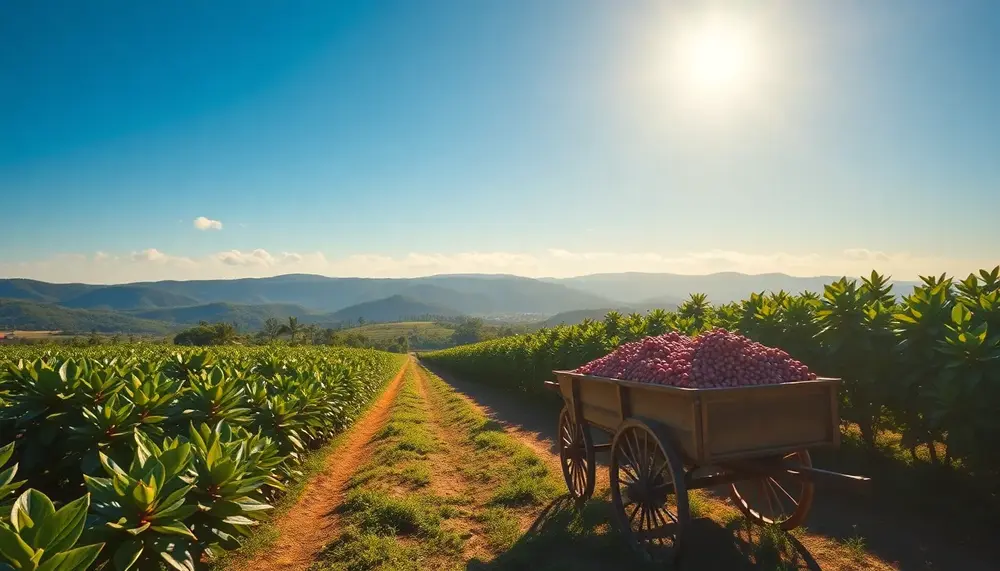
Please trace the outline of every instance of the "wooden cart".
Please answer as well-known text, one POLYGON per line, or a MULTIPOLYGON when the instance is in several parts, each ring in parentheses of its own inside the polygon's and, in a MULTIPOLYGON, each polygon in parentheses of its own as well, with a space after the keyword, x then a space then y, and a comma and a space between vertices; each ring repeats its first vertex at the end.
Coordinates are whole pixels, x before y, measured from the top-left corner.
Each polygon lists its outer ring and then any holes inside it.
POLYGON ((826 378, 785 384, 711 389, 692 389, 591 376, 567 371, 554 371, 557 382, 546 381, 546 386, 560 393, 566 403, 559 417, 560 452, 563 474, 571 496, 583 502, 594 493, 596 450, 610 451, 609 478, 615 523, 630 545, 644 557, 656 560, 673 559, 681 549, 690 518, 687 490, 725 485, 736 506, 752 521, 791 529, 803 523, 813 501, 815 475, 827 475, 863 481, 868 479, 813 468, 808 448, 840 446, 840 428, 837 392, 839 380, 826 378), (611 435, 611 443, 595 446, 589 428, 596 428, 611 435))

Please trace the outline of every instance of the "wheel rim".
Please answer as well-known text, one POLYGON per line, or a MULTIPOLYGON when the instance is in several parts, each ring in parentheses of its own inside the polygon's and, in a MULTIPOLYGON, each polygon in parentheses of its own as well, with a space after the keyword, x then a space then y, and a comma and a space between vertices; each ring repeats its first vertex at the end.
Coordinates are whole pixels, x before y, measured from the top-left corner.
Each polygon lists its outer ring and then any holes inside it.
POLYGON ((588 497, 593 478, 593 460, 590 455, 587 439, 583 426, 578 423, 573 422, 568 410, 564 408, 560 416, 559 430, 560 440, 560 457, 564 478, 571 496, 577 499, 588 497))
MULTIPOLYGON (((798 527, 804 520, 811 505, 815 486, 801 475, 785 474, 768 476, 731 484, 731 494, 735 503, 749 519, 765 525, 777 525, 786 530, 798 527)), ((792 469, 796 466, 812 467, 809 451, 801 450, 784 455, 779 461, 792 469)))
POLYGON ((621 531, 636 550, 648 559, 659 560, 668 560, 676 556, 680 543, 679 539, 684 519, 680 514, 685 511, 678 504, 674 474, 675 469, 657 436, 641 426, 628 426, 621 429, 614 439, 610 470, 610 480, 614 510, 621 531))

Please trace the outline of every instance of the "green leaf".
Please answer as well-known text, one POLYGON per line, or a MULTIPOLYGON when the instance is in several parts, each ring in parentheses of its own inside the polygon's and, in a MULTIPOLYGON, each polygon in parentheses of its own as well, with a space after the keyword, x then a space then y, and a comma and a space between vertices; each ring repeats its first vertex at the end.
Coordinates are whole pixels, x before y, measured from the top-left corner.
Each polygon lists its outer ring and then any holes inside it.
POLYGON ((103 543, 80 547, 54 555, 38 567, 37 571, 84 571, 95 561, 104 545, 103 543))
POLYGON ((224 500, 213 503, 209 512, 214 517, 224 518, 243 514, 244 510, 242 505, 233 501, 224 500))
POLYGON ((140 481, 134 487, 131 495, 139 507, 145 509, 151 506, 156 496, 156 489, 140 481))
POLYGON ((136 537, 122 543, 116 551, 113 557, 114 568, 118 571, 126 571, 132 567, 142 554, 143 550, 143 542, 136 537))
POLYGON ((158 458, 164 467, 166 480, 169 480, 184 471, 187 467, 191 458, 190 444, 184 444, 163 452, 158 458))
POLYGON ((0 468, 9 460, 12 455, 14 451, 14 443, 12 442, 0 448, 0 468))
POLYGON ((190 537, 192 539, 197 539, 191 531, 182 523, 177 523, 162 525, 152 525, 150 529, 157 532, 170 535, 181 535, 190 537))
POLYGON ((162 506, 165 508, 177 507, 173 505, 183 500, 186 495, 194 486, 188 485, 175 490, 171 493, 157 505, 162 506))
MULTIPOLYGON (((138 527, 132 528, 123 528, 126 532, 134 536, 137 536, 145 531, 151 527, 151 523, 148 522, 138 527)), ((112 526, 109 522, 107 525, 112 526)), ((120 525, 116 527, 121 527, 120 525)))
POLYGON ((271 505, 248 498, 244 498, 236 501, 244 512, 260 511, 265 510, 274 509, 271 505))
POLYGON ((236 470, 236 466, 235 463, 229 460, 223 460, 225 461, 218 462, 210 468, 210 470, 213 482, 216 486, 225 485, 232 478, 236 470))
POLYGON ((961 303, 956 303, 952 310, 951 318, 954 323, 961 324, 971 320, 971 312, 961 303))
POLYGON ((36 537, 36 544, 49 552, 60 552, 71 548, 79 538, 83 531, 90 502, 89 494, 68 503, 43 522, 36 537))
POLYGON ((199 510, 198 506, 189 504, 185 505, 182 501, 177 503, 172 507, 156 513, 150 516, 150 521, 156 522, 157 521, 170 519, 171 520, 183 520, 195 513, 199 510))
POLYGON ((35 547, 34 539, 40 525, 55 512, 54 506, 46 495, 36 489, 28 489, 18 499, 13 506, 11 514, 11 522, 24 540, 35 547))
POLYGON ((34 551, 15 531, 0 525, 0 556, 7 560, 20 566, 15 568, 23 568, 27 566, 34 555, 34 551))

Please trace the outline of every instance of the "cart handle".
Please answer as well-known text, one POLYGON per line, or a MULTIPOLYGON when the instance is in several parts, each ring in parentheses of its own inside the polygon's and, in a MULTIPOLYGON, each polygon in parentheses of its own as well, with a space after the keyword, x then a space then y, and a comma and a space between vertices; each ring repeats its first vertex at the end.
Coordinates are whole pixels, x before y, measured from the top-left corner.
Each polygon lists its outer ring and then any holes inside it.
POLYGON ((560 387, 559 383, 547 380, 543 382, 543 387, 558 393, 560 391, 560 387))
POLYGON ((811 467, 797 465, 793 467, 790 466, 786 468, 790 473, 801 472, 810 475, 850 480, 858 482, 870 482, 870 478, 864 476, 847 474, 811 467))

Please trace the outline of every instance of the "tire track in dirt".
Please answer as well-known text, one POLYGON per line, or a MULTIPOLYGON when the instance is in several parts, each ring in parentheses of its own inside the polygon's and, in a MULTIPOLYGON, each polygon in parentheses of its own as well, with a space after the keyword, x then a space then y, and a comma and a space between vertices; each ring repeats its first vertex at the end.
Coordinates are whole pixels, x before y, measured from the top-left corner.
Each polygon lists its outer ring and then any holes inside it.
POLYGON ((338 516, 335 509, 342 503, 347 482, 371 454, 370 441, 385 424, 407 369, 415 366, 408 358, 402 368, 388 384, 369 411, 349 429, 345 440, 327 459, 325 468, 308 483, 298 501, 280 518, 274 522, 277 538, 272 546, 258 554, 251 560, 235 561, 229 568, 235 571, 287 571, 307 569, 321 550, 336 533, 338 516))

